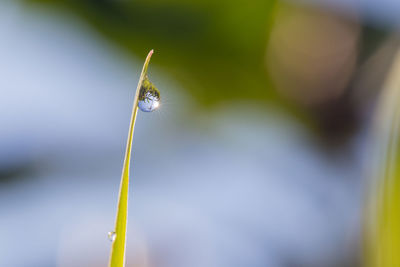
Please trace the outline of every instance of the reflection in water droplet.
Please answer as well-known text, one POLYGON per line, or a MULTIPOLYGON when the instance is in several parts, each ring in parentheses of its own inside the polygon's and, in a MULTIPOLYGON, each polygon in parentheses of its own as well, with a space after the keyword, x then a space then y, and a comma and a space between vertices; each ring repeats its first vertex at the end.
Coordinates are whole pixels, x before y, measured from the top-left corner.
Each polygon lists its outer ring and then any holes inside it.
POLYGON ((108 234, 108 238, 110 241, 114 241, 116 238, 116 233, 114 232, 108 232, 107 236, 108 234))
POLYGON ((153 111, 159 107, 160 103, 160 94, 157 88, 151 83, 147 77, 144 80, 140 89, 138 106, 140 110, 145 112, 149 112, 153 111))

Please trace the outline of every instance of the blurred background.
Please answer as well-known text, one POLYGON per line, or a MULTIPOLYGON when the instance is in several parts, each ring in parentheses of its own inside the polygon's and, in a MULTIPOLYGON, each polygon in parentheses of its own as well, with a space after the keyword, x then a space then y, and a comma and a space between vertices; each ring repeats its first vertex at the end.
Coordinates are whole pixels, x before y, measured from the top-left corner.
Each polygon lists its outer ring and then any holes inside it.
POLYGON ((153 113, 139 113, 135 132, 128 228, 127 267, 295 267, 366 266, 363 248, 364 213, 374 153, 374 119, 387 119, 378 104, 400 43, 397 32, 400 26, 400 2, 396 0, 220 1, 144 0, 84 0, 24 1, 2 0, 0 4, 0 237, 0 267, 107 266, 110 247, 106 232, 113 230, 123 157, 134 93, 144 58, 150 49, 155 49, 148 75, 161 92, 161 107, 153 113))

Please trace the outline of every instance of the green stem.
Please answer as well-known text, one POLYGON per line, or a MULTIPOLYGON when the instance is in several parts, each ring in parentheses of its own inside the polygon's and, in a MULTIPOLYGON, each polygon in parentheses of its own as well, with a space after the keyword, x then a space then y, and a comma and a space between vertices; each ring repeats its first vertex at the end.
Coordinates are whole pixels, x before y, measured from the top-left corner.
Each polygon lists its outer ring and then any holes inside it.
POLYGON ((134 99, 127 142, 120 186, 119 197, 115 226, 115 238, 113 241, 110 256, 109 267, 123 267, 125 264, 126 236, 126 232, 128 213, 128 201, 129 179, 130 162, 133 138, 134 130, 138 107, 138 99, 141 86, 147 75, 147 71, 150 59, 153 53, 152 49, 148 54, 144 64, 142 70, 137 87, 134 99))

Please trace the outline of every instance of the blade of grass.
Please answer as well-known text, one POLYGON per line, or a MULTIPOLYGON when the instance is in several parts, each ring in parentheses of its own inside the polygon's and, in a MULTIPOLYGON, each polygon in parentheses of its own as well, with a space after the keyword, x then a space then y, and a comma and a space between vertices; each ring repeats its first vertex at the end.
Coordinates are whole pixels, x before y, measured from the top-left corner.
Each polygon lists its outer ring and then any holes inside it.
POLYGON ((125 264, 126 235, 128 208, 128 200, 129 178, 129 174, 131 153, 135 122, 138 108, 138 100, 139 94, 143 81, 147 75, 147 71, 150 59, 153 53, 152 49, 148 54, 143 66, 137 87, 134 99, 127 142, 120 186, 119 197, 115 226, 115 237, 112 241, 112 246, 110 256, 109 267, 123 267, 125 264))
POLYGON ((364 233, 364 252, 365 266, 372 267, 389 267, 400 266, 400 163, 400 57, 400 50, 398 50, 385 83, 378 103, 373 134, 374 134, 375 149, 372 151, 374 163, 370 169, 371 177, 369 188, 368 205, 365 212, 364 233))

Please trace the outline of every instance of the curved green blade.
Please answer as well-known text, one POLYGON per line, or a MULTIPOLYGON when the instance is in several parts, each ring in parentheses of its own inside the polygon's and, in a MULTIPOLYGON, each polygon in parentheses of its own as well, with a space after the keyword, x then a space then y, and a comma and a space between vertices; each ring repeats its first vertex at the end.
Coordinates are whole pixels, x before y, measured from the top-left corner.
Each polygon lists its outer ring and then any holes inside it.
POLYGON ((139 80, 134 98, 131 118, 127 142, 120 186, 119 197, 115 226, 114 237, 112 241, 112 246, 110 256, 109 267, 123 267, 125 264, 126 232, 128 209, 128 200, 129 178, 130 161, 131 153, 135 122, 138 108, 138 100, 140 89, 144 80, 147 75, 147 70, 150 59, 153 53, 152 49, 148 54, 144 64, 139 80))
POLYGON ((374 136, 376 149, 374 151, 375 159, 375 165, 372 169, 369 193, 368 204, 366 212, 365 233, 365 246, 364 250, 365 266, 372 267, 394 267, 400 266, 400 155, 400 49, 396 56, 387 79, 386 80, 380 100, 378 104, 378 110, 376 118, 374 136))

